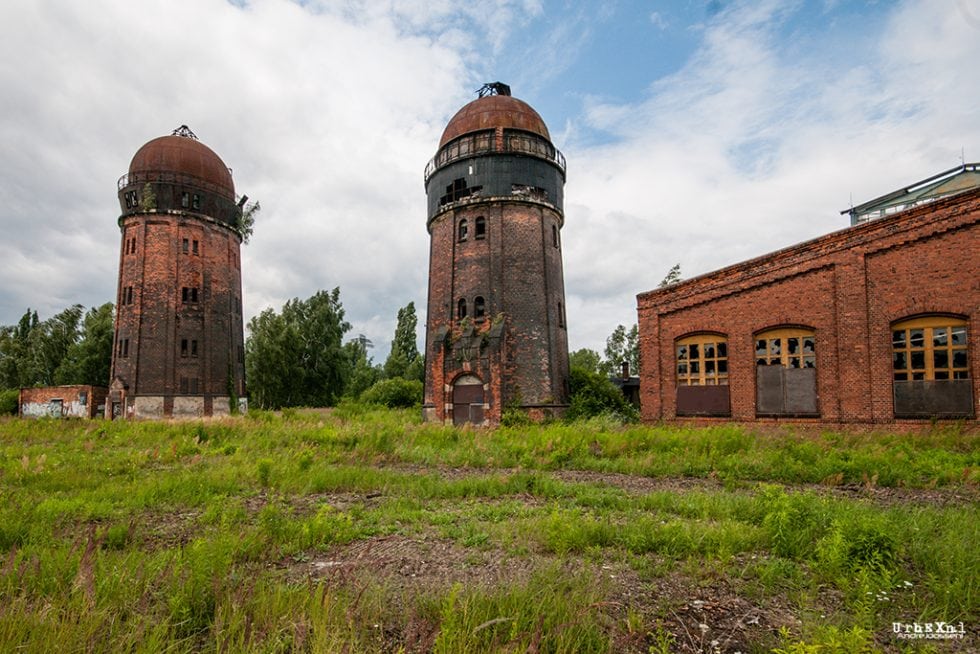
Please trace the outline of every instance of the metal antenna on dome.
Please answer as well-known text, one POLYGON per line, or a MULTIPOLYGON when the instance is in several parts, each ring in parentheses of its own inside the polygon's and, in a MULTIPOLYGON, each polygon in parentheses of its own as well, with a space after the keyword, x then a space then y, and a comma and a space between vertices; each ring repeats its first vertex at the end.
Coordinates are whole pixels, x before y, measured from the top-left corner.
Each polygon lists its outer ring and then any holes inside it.
POLYGON ((199 140, 198 138, 187 125, 182 125, 173 131, 172 135, 191 138, 195 140, 199 140))
POLYGON ((511 91, 509 85, 502 83, 498 81, 498 82, 487 83, 477 91, 479 97, 481 98, 490 95, 496 95, 511 96, 511 91))

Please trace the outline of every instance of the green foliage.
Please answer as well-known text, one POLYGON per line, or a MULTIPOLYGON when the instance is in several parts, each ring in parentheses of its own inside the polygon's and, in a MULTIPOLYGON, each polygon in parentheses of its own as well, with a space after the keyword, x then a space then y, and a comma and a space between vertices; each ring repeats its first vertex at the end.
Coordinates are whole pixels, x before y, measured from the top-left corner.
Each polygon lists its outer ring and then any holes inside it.
POLYGON ((306 651, 567 652, 669 651, 699 644, 666 615, 675 600, 714 594, 719 585, 738 605, 775 606, 793 627, 777 635, 749 624, 736 636, 758 651, 873 652, 893 619, 971 621, 980 591, 980 519, 974 473, 980 435, 949 430, 916 434, 753 431, 728 425, 705 428, 623 425, 601 420, 472 431, 420 422, 418 410, 397 410, 347 403, 334 410, 257 411, 245 418, 174 422, 0 420, 0 651, 45 651, 84 644, 86 651, 306 651), (847 484, 878 474, 888 484, 937 488, 857 495, 807 484, 828 470, 840 469, 847 484), (389 584, 391 569, 378 571, 371 561, 413 564, 413 553, 428 562, 445 551, 452 578, 422 572, 417 584, 389 584), (466 580, 503 561, 518 574, 496 575, 487 583, 453 585, 459 570, 466 580), (668 595, 632 591, 665 587, 668 595), (667 585, 649 579, 669 573, 667 585))
POLYGON ((260 408, 278 408, 292 406, 332 406, 343 393, 352 373, 353 362, 350 351, 345 349, 341 342, 350 325, 344 320, 344 311, 339 300, 339 287, 330 292, 320 291, 307 300, 292 299, 285 304, 281 314, 268 308, 249 322, 250 335, 246 343, 246 368, 252 402, 260 408))
POLYGON ((578 368, 595 373, 601 373, 604 369, 602 357, 598 352, 587 348, 583 348, 572 352, 569 356, 570 368, 578 368))
POLYGON ((88 384, 102 386, 108 385, 113 335, 113 304, 108 303, 87 312, 82 323, 83 306, 74 305, 43 321, 39 321, 37 312, 28 309, 17 325, 0 327, 0 388, 14 388, 60 384, 88 384))
POLYGON ((248 244, 254 230, 254 225, 256 216, 261 210, 261 206, 259 201, 253 201, 246 204, 240 209, 235 226, 235 230, 239 235, 243 244, 248 244))
POLYGON ((423 381, 424 377, 424 371, 421 357, 417 348, 416 339, 417 319, 414 302, 410 303, 397 311, 397 324, 389 355, 384 365, 384 373, 386 378, 391 379, 398 377, 423 381))
POLYGON ((628 331, 623 325, 618 325, 613 332, 607 339, 604 352, 603 371, 610 376, 622 376, 621 368, 624 361, 629 363, 631 374, 638 374, 640 368, 639 355, 638 325, 634 324, 628 331))
POLYGON ((8 389, 0 391, 0 416, 7 415, 17 415, 19 408, 19 389, 8 389))
POLYGON ((383 370, 381 366, 374 365, 372 359, 367 352, 368 348, 373 347, 373 343, 365 335, 361 334, 344 345, 345 351, 351 362, 352 371, 350 380, 345 391, 345 396, 351 398, 358 398, 366 390, 382 378, 383 370))
POLYGON ((658 285, 658 288, 663 288, 679 282, 682 280, 680 263, 677 263, 672 267, 658 285))
POLYGON ((570 376, 571 395, 569 408, 565 413, 567 420, 576 420, 604 415, 609 415, 623 421, 634 421, 638 418, 636 410, 625 398, 621 391, 604 375, 579 368, 572 368, 570 376))
POLYGON ((109 381, 114 333, 114 307, 112 303, 106 303, 98 307, 90 309, 85 316, 79 339, 70 344, 54 375, 56 384, 109 386, 109 381))
POLYGON ((398 378, 393 378, 379 381, 361 394, 361 401, 368 404, 374 404, 394 408, 408 408, 420 405, 423 397, 423 385, 421 381, 398 378))

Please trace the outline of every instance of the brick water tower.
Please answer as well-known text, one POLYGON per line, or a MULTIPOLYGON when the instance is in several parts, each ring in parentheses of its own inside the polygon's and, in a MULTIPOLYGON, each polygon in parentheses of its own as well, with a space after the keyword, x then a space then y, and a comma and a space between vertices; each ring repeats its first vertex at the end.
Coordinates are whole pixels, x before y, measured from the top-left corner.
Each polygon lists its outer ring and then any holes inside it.
POLYGON ((443 132, 437 153, 425 170, 430 243, 424 419, 462 424, 498 424, 505 409, 521 409, 536 419, 561 413, 567 407, 569 370, 560 232, 563 225, 564 158, 552 143, 545 122, 531 106, 511 96, 509 87, 499 82, 483 86, 478 98, 458 111, 443 132))
POLYGON ((110 394, 106 404, 108 417, 206 416, 227 414, 237 397, 244 396, 244 345, 239 221, 243 210, 236 202, 231 172, 217 154, 200 142, 187 126, 181 126, 170 135, 150 140, 134 154, 128 173, 119 180, 121 246, 110 394))

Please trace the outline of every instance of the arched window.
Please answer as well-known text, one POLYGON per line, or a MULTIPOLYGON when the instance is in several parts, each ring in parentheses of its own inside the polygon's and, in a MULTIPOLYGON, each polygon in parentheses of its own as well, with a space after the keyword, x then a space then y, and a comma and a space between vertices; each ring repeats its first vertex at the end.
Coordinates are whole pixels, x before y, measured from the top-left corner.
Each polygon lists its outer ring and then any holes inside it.
POLYGON ((809 416, 818 415, 816 364, 816 337, 813 330, 799 327, 786 327, 766 331, 757 335, 755 341, 755 352, 757 368, 756 409, 758 415, 792 415, 809 416))
POLYGON ((967 339, 967 323, 964 319, 942 316, 926 316, 895 323, 892 327, 892 359, 895 411, 896 417, 972 416, 972 391, 969 379, 969 363, 967 339))
POLYGON ((468 224, 466 219, 459 220, 458 229, 458 241, 462 242, 467 240, 468 232, 468 224))
POLYGON ((480 216, 475 219, 475 230, 474 239, 479 240, 484 239, 486 234, 486 221, 484 217, 480 216))
POLYGON ((459 298, 457 305, 457 319, 464 319, 467 315, 467 304, 465 298, 459 298))
POLYGON ((474 319, 480 319, 485 317, 485 302, 483 296, 477 296, 474 301, 474 319))
POLYGON ((718 334, 699 334, 679 339, 675 343, 675 367, 677 378, 677 415, 708 415, 725 416, 730 415, 728 356, 728 345, 726 336, 718 334))

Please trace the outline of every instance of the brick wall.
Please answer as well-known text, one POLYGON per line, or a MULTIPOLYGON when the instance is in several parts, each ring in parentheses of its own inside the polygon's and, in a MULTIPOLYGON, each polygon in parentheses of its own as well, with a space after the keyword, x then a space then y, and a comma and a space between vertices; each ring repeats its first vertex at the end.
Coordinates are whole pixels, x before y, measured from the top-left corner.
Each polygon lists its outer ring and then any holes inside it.
POLYGON ((840 231, 662 289, 638 295, 641 364, 641 411, 645 420, 676 419, 675 340, 699 332, 715 332, 728 336, 731 420, 756 420, 755 335, 771 327, 801 326, 813 329, 816 339, 818 401, 821 422, 895 422, 892 389, 891 324, 921 314, 942 313, 966 318, 975 417, 980 396, 980 257, 980 191, 972 191, 896 215, 840 231))
POLYGON ((567 401, 568 356, 566 331, 558 308, 565 303, 560 248, 553 245, 553 228, 561 229, 562 215, 546 203, 500 197, 458 202, 433 218, 428 226, 431 234, 426 352, 427 361, 425 401, 427 419, 451 420, 452 384, 462 374, 473 373, 486 383, 487 422, 498 423, 504 407, 519 400, 523 407, 558 412, 567 401), (483 297, 486 315, 481 319, 474 319, 474 300, 483 297), (475 239, 475 224, 478 216, 486 221, 486 232, 483 239, 475 239), (456 319, 459 299, 466 299, 468 321, 456 319), (458 240, 459 221, 466 219, 470 230, 464 242, 458 240))
POLYGON ((26 388, 20 389, 19 402, 19 414, 23 417, 66 417, 93 418, 100 415, 99 409, 104 407, 108 388, 88 385, 68 385, 64 386, 26 388))
POLYGON ((200 401, 179 403, 180 414, 210 415, 225 408, 214 404, 228 403, 229 373, 237 393, 244 394, 244 365, 241 358, 244 345, 239 236, 225 225, 204 216, 176 211, 129 214, 121 219, 122 236, 112 379, 119 378, 127 387, 128 398, 146 397, 146 401, 132 404, 132 408, 146 407, 152 415, 142 416, 133 409, 126 414, 146 417, 175 414, 174 397, 196 396, 200 401))

